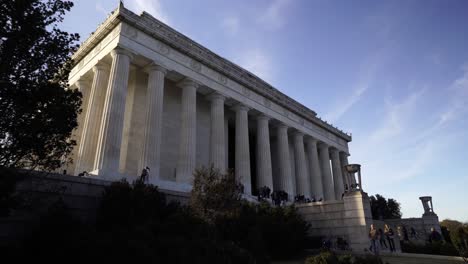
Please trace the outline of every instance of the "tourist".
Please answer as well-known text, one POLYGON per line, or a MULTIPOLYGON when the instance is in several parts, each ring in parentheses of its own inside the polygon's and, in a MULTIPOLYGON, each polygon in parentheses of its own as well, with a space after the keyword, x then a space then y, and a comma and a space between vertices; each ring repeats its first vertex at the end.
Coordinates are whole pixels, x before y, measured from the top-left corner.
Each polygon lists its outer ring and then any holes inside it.
POLYGON ((385 223, 384 232, 384 233, 388 241, 390 247, 390 251, 393 252, 395 252, 396 251, 395 247, 394 238, 394 233, 392 228, 391 228, 386 224, 385 223))
POLYGON ((408 232, 405 226, 403 226, 402 231, 403 229, 403 233, 404 241, 409 241, 408 232))
POLYGON ((410 230, 410 235, 411 239, 417 239, 417 234, 415 229, 413 228, 415 227, 411 227, 410 230))
POLYGON ((432 227, 431 230, 431 232, 429 236, 429 241, 430 243, 435 242, 440 242, 442 239, 442 237, 440 233, 436 231, 434 227, 432 227))
POLYGON ((371 241, 370 251, 374 253, 375 255, 379 255, 379 249, 378 245, 377 240, 379 240, 379 236, 378 232, 372 223, 370 229, 369 233, 369 237, 371 241))
POLYGON ((385 246, 386 249, 388 249, 388 246, 387 246, 383 230, 380 228, 379 227, 378 231, 380 246, 382 249, 385 246))
POLYGON ((140 174, 140 179, 141 183, 144 183, 148 181, 150 168, 149 167, 145 167, 142 171, 141 176, 140 174))

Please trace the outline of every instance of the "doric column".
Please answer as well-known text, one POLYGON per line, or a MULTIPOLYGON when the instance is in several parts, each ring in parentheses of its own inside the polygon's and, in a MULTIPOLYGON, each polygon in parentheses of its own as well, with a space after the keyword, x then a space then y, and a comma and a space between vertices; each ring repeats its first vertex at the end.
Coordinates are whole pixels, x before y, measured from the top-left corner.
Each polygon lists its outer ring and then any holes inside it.
POLYGON ((225 141, 225 168, 229 169, 229 121, 227 117, 226 116, 224 123, 225 141))
POLYGON ((111 53, 112 59, 112 63, 108 85, 103 109, 103 113, 96 154, 94 174, 103 175, 108 178, 115 178, 119 177, 118 173, 124 120, 125 106, 128 84, 129 69, 132 56, 128 51, 120 48, 115 48, 111 53))
POLYGON ((320 161, 321 165, 322 179, 323 184, 324 200, 335 200, 335 194, 333 181, 331 173, 330 162, 329 147, 328 145, 324 143, 320 143, 318 146, 320 151, 319 156, 320 161))
POLYGON ((343 176, 339 156, 339 152, 337 149, 333 148, 331 150, 331 156, 333 175, 334 184, 335 196, 336 200, 340 200, 342 199, 342 195, 344 192, 343 176))
POLYGON ((164 81, 167 70, 159 65, 153 64, 146 68, 148 75, 148 80, 146 96, 146 110, 144 128, 144 137, 142 155, 140 161, 140 170, 148 166, 150 170, 150 181, 153 182, 158 180, 160 175, 160 163, 162 124, 164 89, 164 81))
POLYGON ((259 188, 265 186, 269 187, 272 192, 273 190, 273 182, 272 173, 271 154, 270 144, 269 125, 269 117, 262 114, 257 117, 257 143, 256 152, 257 174, 258 184, 257 184, 259 188))
POLYGON ((181 124, 178 159, 176 173, 176 182, 183 183, 192 184, 192 177, 196 162, 196 93, 199 86, 197 83, 189 79, 185 79, 178 84, 182 89, 181 112, 181 124))
POLYGON ((82 110, 81 114, 79 114, 77 119, 78 125, 78 126, 75 132, 75 137, 79 140, 82 136, 87 109, 88 108, 89 98, 91 91, 90 91, 92 86, 89 81, 84 79, 79 79, 75 84, 77 88, 82 94, 82 110))
POLYGON ((224 173, 226 169, 225 158, 226 151, 225 126, 224 107, 225 97, 219 93, 216 92, 208 96, 208 98, 211 102, 211 122, 210 149, 210 164, 224 173))
POLYGON ((106 87, 108 83, 109 75, 109 66, 103 63, 99 63, 93 67, 94 76, 92 85, 89 94, 88 104, 87 105, 83 120, 82 129, 82 134, 79 146, 75 170, 75 175, 85 171, 91 172, 94 168, 96 153, 96 148, 98 141, 106 92, 106 87))
POLYGON ((238 104, 232 109, 236 111, 235 136, 235 141, 236 145, 235 154, 235 174, 236 178, 241 179, 241 181, 244 186, 244 193, 250 195, 251 193, 251 182, 250 159, 249 146, 248 123, 248 113, 249 109, 246 105, 238 104))
POLYGON ((293 200, 295 196, 295 191, 293 188, 293 181, 291 173, 290 155, 289 151, 289 147, 288 132, 287 134, 288 127, 282 123, 277 126, 278 153, 279 169, 279 185, 280 189, 288 193, 289 200, 293 200))
POLYGON ((310 175, 312 190, 312 196, 315 196, 317 200, 324 197, 323 190, 322 176, 321 173, 319 160, 317 146, 317 140, 307 136, 306 140, 306 144, 308 155, 308 160, 310 167, 310 175))
POLYGON ((345 168, 344 168, 347 164, 348 166, 348 154, 345 152, 340 151, 339 153, 341 169, 342 171, 344 182, 348 187, 349 190, 350 188, 352 183, 352 179, 349 176, 345 168))
POLYGON ((310 193, 311 195, 310 188, 311 190, 310 181, 307 172, 306 162, 304 148, 304 134, 298 131, 295 131, 293 137, 294 135, 294 147, 295 157, 296 179, 296 189, 298 194, 303 195, 307 198, 310 198, 310 193))

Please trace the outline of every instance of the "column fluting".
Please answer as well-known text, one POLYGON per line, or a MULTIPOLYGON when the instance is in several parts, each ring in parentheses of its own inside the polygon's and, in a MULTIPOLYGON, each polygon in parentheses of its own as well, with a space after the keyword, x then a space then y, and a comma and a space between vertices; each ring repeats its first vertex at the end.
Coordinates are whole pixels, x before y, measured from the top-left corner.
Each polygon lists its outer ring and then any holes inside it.
POLYGON ((342 198, 342 194, 344 193, 343 172, 342 174, 341 164, 339 156, 339 152, 337 149, 333 148, 331 150, 331 156, 333 175, 334 187, 336 200, 341 200, 342 198))
POLYGON ((257 170, 258 188, 266 186, 273 192, 273 182, 272 173, 271 154, 270 142, 269 127, 269 117, 262 114, 257 117, 257 141, 256 152, 257 170))
POLYGON ((319 160, 317 146, 317 140, 307 136, 306 140, 306 144, 308 155, 308 160, 310 167, 310 176, 311 182, 312 194, 317 200, 324 197, 323 190, 322 176, 321 173, 319 160))
POLYGON ((304 134, 298 131, 293 133, 294 139, 294 147, 295 157, 296 179, 296 190, 298 194, 303 195, 307 198, 310 198, 310 193, 311 195, 310 188, 311 190, 310 181, 307 172, 306 162, 304 148, 304 134))
POLYGON ((199 84, 190 79, 186 79, 179 83, 179 85, 182 89, 181 116, 181 124, 178 159, 176 173, 176 182, 183 183, 192 184, 192 177, 196 162, 196 94, 199 84))
POLYGON ((99 63, 93 67, 93 74, 94 72, 93 82, 89 94, 88 102, 83 120, 82 134, 79 146, 75 170, 75 174, 78 174, 84 171, 90 172, 95 169, 96 148, 98 141, 106 92, 106 88, 108 84, 109 76, 109 66, 103 63, 99 63))
POLYGON ((150 169, 149 174, 149 181, 154 183, 160 178, 160 163, 162 124, 164 89, 164 81, 167 70, 159 65, 153 64, 146 68, 148 75, 148 80, 146 96, 146 108, 144 132, 144 140, 141 159, 140 160, 140 169, 147 167, 150 169))
POLYGON ((95 169, 98 175, 103 175, 107 178, 119 178, 119 164, 123 130, 125 108, 128 86, 129 69, 132 56, 128 51, 120 48, 116 48, 111 53, 112 59, 112 63, 103 111, 100 131, 98 140, 95 163, 95 169))
POLYGON ((289 147, 288 132, 287 134, 288 127, 284 124, 280 123, 277 127, 278 152, 279 170, 279 184, 280 189, 288 193, 288 199, 293 200, 295 196, 295 191, 293 188, 293 181, 291 173, 290 155, 289 151, 289 147))
POLYGON ((248 125, 248 111, 250 110, 248 107, 241 104, 237 104, 233 109, 236 113, 235 144, 236 142, 235 157, 235 174, 236 178, 240 179, 244 187, 244 193, 248 195, 252 194, 251 181, 250 154, 249 144, 248 125))
POLYGON ((331 172, 330 161, 329 147, 328 145, 324 143, 320 143, 318 146, 320 151, 319 154, 320 161, 321 165, 322 179, 323 184, 324 200, 328 201, 331 200, 335 200, 335 194, 333 181, 331 172))
POLYGON ((226 169, 226 162, 225 158, 226 150, 225 127, 224 104, 225 98, 222 94, 218 93, 212 93, 208 98, 211 102, 211 124, 210 133, 211 131, 210 140, 210 164, 224 173, 226 169))

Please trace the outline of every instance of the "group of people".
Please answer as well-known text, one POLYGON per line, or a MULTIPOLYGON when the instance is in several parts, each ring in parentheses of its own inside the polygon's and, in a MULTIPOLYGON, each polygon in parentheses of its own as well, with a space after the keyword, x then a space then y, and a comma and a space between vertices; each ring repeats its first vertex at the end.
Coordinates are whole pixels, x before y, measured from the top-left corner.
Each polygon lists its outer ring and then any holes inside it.
POLYGON ((384 230, 380 229, 382 228, 376 229, 375 227, 372 223, 370 228, 369 235, 369 236, 371 243, 369 250, 375 254, 378 255, 380 251, 380 247, 381 248, 385 247, 387 250, 390 246, 390 252, 394 252, 396 251, 394 239, 394 232, 392 228, 386 224, 385 223, 384 230), (387 243, 388 241, 388 245, 387 247, 387 243))

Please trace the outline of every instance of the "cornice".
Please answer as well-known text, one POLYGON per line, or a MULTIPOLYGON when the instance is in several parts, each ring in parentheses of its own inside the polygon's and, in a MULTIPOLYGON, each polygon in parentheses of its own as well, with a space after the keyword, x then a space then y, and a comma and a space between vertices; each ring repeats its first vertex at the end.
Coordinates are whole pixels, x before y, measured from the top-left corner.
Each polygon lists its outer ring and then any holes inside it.
POLYGON ((347 141, 351 141, 351 136, 328 123, 317 117, 315 112, 299 103, 267 83, 255 75, 239 66, 225 59, 168 26, 145 12, 139 16, 121 5, 115 9, 90 37, 84 42, 72 58, 78 62, 101 40, 119 23, 123 21, 151 36, 163 42, 167 45, 209 67, 221 73, 227 77, 247 87, 253 91, 302 117, 347 141))

